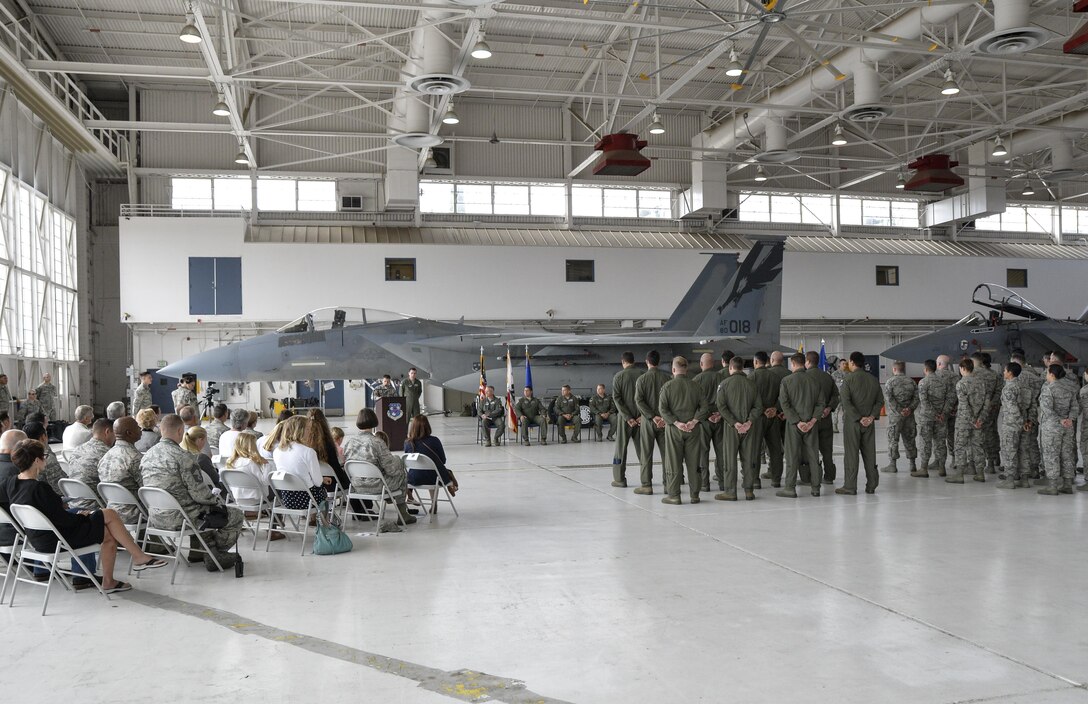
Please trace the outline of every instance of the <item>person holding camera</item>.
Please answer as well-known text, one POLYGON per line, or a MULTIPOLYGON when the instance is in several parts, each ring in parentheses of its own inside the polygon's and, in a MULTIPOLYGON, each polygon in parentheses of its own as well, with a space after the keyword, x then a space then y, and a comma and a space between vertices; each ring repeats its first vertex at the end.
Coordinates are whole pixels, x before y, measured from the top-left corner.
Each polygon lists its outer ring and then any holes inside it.
POLYGON ((174 412, 177 413, 183 406, 192 406, 194 409, 198 407, 198 399, 194 390, 196 385, 196 374, 186 373, 182 377, 178 384, 178 388, 172 392, 171 396, 174 407, 174 412))

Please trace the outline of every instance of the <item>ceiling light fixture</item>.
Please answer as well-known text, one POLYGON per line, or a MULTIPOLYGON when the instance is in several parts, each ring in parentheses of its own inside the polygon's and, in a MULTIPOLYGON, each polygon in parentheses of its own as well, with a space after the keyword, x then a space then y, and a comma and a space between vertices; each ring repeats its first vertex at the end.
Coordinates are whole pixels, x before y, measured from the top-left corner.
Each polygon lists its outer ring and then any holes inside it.
POLYGON ((1007 155, 1008 151, 999 135, 995 139, 994 146, 991 155, 994 157, 999 157, 1007 155))
POLYGON ((955 95, 959 93, 960 89, 954 79, 952 71, 949 67, 945 72, 944 76, 945 78, 945 82, 941 90, 941 94, 947 96, 955 95))
POLYGON ((213 115, 224 117, 230 116, 231 112, 229 107, 223 99, 222 95, 220 95, 218 101, 212 109, 213 115))
POLYGON ((843 146, 849 143, 848 142, 844 135, 841 124, 836 124, 834 130, 834 135, 831 144, 835 146, 843 146))
POLYGON ((897 176, 897 181, 895 187, 897 190, 901 190, 905 189, 906 182, 906 178, 903 172, 899 172, 897 176))
POLYGON ((664 126, 661 122, 656 112, 653 114, 653 120, 648 129, 649 133, 656 135, 664 134, 666 130, 664 126))
POLYGON ((743 67, 739 60, 735 49, 730 49, 730 61, 725 72, 725 75, 731 77, 739 77, 743 75, 743 67))
POLYGON ((196 27, 194 14, 191 11, 186 14, 186 23, 181 30, 179 34, 179 40, 186 43, 195 44, 202 42, 202 36, 198 28, 196 27))
POLYGON ((247 165, 250 163, 249 158, 245 150, 244 144, 241 141, 239 144, 239 150, 235 157, 234 156, 234 161, 236 164, 247 165))
POLYGON ((449 125, 457 125, 460 121, 459 117, 455 111, 452 103, 450 103, 446 112, 442 119, 442 123, 449 125))
POLYGON ((471 52, 471 56, 476 59, 487 59, 492 57, 492 52, 485 40, 485 36, 482 28, 478 35, 478 39, 471 52))
POLYGON ((1029 180, 1021 193, 1021 196, 1026 197, 1035 195, 1035 191, 1029 180))
POLYGON ((433 149, 428 148, 426 153, 427 153, 426 159, 424 164, 424 168, 429 169, 433 169, 438 167, 437 163, 433 155, 433 149))
POLYGON ((754 178, 755 182, 764 182, 768 180, 768 178, 764 170, 762 165, 758 165, 756 170, 756 174, 754 178))

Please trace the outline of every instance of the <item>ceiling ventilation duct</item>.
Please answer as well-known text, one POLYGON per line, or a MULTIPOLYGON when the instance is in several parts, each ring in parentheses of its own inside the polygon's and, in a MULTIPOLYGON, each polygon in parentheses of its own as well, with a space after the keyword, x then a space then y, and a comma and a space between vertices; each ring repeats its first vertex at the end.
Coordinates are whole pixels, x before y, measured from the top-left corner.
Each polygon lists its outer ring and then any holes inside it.
POLYGON ((1086 168, 1078 168, 1074 166, 1073 144, 1066 138, 1056 137, 1051 146, 1051 170, 1047 180, 1059 181, 1086 178, 1086 168))
POLYGON ((843 112, 842 117, 847 120, 861 123, 879 121, 892 113, 892 106, 880 103, 880 91, 879 78, 875 69, 867 64, 859 64, 854 70, 854 104, 843 112))
POLYGON ((975 42, 974 49, 980 53, 999 56, 1024 53, 1044 44, 1054 36, 1046 30, 1029 24, 1030 0, 994 0, 995 29, 975 42))
POLYGON ((411 92, 440 96, 459 94, 469 89, 471 84, 466 78, 452 74, 452 45, 437 26, 428 26, 423 28, 423 41, 421 71, 407 80, 406 87, 411 92))
POLYGON ((942 192, 965 184, 964 179, 950 170, 960 164, 956 161, 951 161, 949 156, 945 154, 928 154, 908 164, 909 169, 915 170, 914 174, 909 178, 905 186, 905 191, 930 192, 942 192))
POLYGON ((603 155, 598 161, 593 170, 593 175, 614 176, 637 176, 651 167, 651 161, 639 152, 648 145, 646 141, 638 139, 637 135, 624 133, 607 135, 594 146, 595 150, 602 151, 603 155))
POLYGON ((800 158, 800 154, 787 148, 786 130, 783 124, 777 120, 770 120, 766 126, 764 140, 764 151, 755 155, 754 159, 758 162, 765 163, 786 163, 794 161, 800 158))

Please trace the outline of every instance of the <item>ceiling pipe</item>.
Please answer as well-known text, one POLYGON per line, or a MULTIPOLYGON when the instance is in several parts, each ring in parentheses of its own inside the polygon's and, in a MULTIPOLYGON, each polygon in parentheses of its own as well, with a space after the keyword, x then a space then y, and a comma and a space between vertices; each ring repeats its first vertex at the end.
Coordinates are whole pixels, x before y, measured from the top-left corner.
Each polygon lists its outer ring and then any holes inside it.
MULTIPOLYGON (((911 10, 874 31, 906 39, 918 40, 921 36, 924 24, 934 25, 944 24, 973 3, 967 2, 936 5, 911 10)), ((833 90, 840 83, 828 72, 818 68, 792 82, 771 92, 765 102, 781 105, 804 106, 822 92, 833 90)), ((755 134, 762 132, 772 111, 762 108, 749 110, 747 121, 747 130, 737 124, 736 120, 727 120, 714 129, 697 137, 703 147, 729 150, 735 148, 739 138, 747 138, 748 129, 755 134)), ((896 50, 894 44, 888 43, 888 48, 884 49, 871 45, 850 48, 830 57, 830 61, 844 74, 851 77, 863 62, 876 62, 892 56, 896 50)), ((774 114, 781 118, 787 115, 786 111, 778 110, 774 114)))

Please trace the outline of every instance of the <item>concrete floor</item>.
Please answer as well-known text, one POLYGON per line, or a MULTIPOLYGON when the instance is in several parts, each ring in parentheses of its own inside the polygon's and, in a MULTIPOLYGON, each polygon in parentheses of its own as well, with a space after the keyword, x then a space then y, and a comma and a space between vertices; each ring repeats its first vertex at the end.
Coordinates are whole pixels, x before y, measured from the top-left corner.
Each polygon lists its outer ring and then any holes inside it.
POLYGON ((182 568, 173 587, 165 570, 143 576, 133 592, 106 601, 88 592, 55 594, 47 618, 39 617, 40 590, 23 587, 16 608, 0 607, 0 650, 13 665, 0 670, 0 689, 48 702, 78 692, 84 701, 218 702, 240 695, 249 701, 394 702, 484 701, 529 702, 999 702, 1007 704, 1088 702, 1088 616, 1078 599, 1088 580, 1083 544, 1088 495, 1042 497, 1032 490, 998 491, 993 482, 958 485, 886 474, 876 496, 777 498, 765 488, 753 502, 663 506, 659 495, 646 497, 610 487, 611 444, 478 447, 472 419, 450 418, 433 422, 461 482, 458 520, 444 507, 434 525, 422 521, 403 534, 358 537, 350 555, 299 557, 297 537, 254 553, 244 541, 245 579, 182 568))

